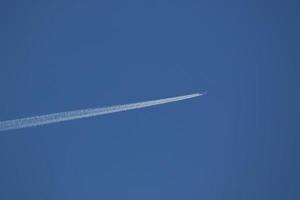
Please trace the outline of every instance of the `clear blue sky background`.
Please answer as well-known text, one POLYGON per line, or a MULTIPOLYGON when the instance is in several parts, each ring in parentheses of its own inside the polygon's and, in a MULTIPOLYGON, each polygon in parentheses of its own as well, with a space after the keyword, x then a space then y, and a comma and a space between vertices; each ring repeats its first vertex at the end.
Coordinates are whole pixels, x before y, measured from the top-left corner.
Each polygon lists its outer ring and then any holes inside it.
POLYGON ((146 1, 50 0, 46 1, 30 0, 1 0, 0 5, 0 106, 0 120, 4 120, 63 111, 148 100, 206 91, 208 95, 195 99, 156 107, 46 126, 0 133, 0 200, 92 200, 107 199, 152 200, 156 199, 223 200, 291 200, 300 199, 299 118, 299 83, 299 34, 299 2, 290 0, 284 1, 251 0, 245 1, 232 0, 176 1, 146 1))

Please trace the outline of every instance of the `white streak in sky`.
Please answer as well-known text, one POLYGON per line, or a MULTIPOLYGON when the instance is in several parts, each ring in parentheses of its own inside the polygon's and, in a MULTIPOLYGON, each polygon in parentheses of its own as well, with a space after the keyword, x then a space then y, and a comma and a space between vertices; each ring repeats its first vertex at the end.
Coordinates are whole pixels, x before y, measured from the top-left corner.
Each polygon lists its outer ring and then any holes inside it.
POLYGON ((72 111, 56 113, 44 115, 25 118, 18 119, 14 120, 0 121, 0 131, 4 131, 23 128, 37 126, 54 123, 90 117, 101 115, 118 112, 147 107, 179 101, 199 96, 204 94, 195 93, 195 94, 186 95, 182 96, 161 99, 129 104, 119 105, 107 107, 87 109, 72 111))

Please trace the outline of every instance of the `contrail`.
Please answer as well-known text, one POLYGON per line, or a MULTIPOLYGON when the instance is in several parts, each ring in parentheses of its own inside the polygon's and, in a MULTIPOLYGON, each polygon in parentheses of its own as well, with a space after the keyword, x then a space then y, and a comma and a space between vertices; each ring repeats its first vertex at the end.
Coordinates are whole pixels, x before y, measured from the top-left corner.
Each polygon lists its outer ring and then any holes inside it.
POLYGON ((155 100, 141 102, 128 104, 111 106, 107 107, 98 108, 94 108, 79 110, 64 112, 50 114, 31 117, 4 121, 0 121, 0 131, 4 131, 23 128, 43 125, 71 120, 79 119, 112 113, 130 110, 142 108, 152 106, 174 102, 192 98, 205 94, 204 93, 200 94, 199 92, 194 94, 174 97, 155 100))

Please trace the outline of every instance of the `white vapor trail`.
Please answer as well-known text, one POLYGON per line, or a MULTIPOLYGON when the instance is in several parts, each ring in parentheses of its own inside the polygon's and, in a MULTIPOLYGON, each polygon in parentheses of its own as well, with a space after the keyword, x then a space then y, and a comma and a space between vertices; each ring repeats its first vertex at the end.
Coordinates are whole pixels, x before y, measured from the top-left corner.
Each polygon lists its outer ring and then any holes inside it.
POLYGON ((203 95, 204 94, 196 93, 194 94, 174 97, 155 100, 147 101, 136 103, 120 105, 105 107, 79 110, 64 112, 50 114, 31 117, 4 121, 0 121, 0 131, 4 131, 29 127, 37 126, 54 123, 90 117, 101 115, 118 112, 147 107, 179 101, 203 95))

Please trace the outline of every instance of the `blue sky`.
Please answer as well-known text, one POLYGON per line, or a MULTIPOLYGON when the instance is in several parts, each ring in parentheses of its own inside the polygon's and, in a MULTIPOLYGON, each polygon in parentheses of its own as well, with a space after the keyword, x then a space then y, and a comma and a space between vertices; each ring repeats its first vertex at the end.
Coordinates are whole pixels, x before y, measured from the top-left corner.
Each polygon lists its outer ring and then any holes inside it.
POLYGON ((0 85, 1 95, 0 120, 4 120, 63 111, 135 102, 207 91, 208 95, 187 101, 133 111, 34 128, 0 133, 0 200, 23 199, 89 200, 98 199, 204 199, 208 200, 221 199, 299 199, 299 132, 298 117, 300 96, 298 92, 299 78, 299 4, 295 1, 172 1, 68 1, 64 0, 56 1, 0 1, 0 56, 0 85))

